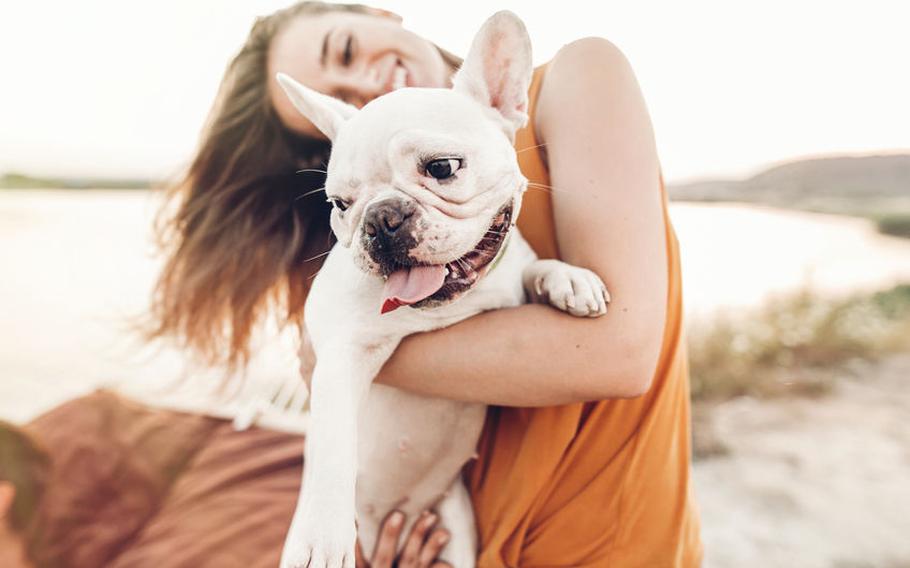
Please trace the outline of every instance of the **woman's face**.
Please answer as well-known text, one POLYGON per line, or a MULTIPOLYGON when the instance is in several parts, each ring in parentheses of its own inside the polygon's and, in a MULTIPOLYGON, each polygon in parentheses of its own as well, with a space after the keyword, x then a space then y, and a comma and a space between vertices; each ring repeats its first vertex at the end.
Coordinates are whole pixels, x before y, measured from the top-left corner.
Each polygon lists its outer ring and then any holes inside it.
POLYGON ((290 129, 305 135, 323 137, 292 105, 274 79, 275 72, 283 72, 303 84, 320 92, 334 96, 358 107, 383 94, 400 87, 449 87, 451 71, 434 45, 402 27, 399 19, 393 15, 381 15, 341 12, 328 12, 314 15, 301 15, 290 22, 272 41, 269 54, 269 91, 272 103, 283 123, 290 129))

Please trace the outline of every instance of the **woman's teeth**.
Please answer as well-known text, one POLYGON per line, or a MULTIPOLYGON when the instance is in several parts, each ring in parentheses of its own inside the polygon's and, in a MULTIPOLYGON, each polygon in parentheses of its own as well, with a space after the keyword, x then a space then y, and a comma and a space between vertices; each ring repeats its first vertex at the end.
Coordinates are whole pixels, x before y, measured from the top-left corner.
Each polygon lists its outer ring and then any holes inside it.
POLYGON ((403 66, 399 65, 395 68, 394 72, 392 85, 392 89, 395 90, 402 88, 406 86, 407 70, 403 66))

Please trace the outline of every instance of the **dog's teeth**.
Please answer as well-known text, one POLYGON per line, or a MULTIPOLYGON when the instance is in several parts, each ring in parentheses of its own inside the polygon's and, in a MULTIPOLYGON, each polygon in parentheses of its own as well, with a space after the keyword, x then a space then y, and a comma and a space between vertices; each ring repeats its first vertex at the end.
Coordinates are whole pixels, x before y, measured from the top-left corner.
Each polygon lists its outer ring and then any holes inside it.
POLYGON ((451 271, 449 267, 447 265, 445 268, 445 275, 446 277, 450 275, 451 271))

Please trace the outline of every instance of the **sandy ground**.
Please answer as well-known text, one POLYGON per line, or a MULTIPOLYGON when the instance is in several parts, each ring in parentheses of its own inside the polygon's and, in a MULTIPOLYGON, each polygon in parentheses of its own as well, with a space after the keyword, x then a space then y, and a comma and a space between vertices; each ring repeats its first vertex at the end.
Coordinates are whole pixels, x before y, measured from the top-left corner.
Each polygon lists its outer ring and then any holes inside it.
MULTIPOLYGON (((845 376, 836 392, 824 399, 760 401, 739 398, 713 408, 698 425, 729 453, 695 463, 694 476, 701 505, 708 567, 822 567, 841 568, 910 566, 910 395, 910 355, 845 376)), ((221 375, 211 371, 192 371, 192 391, 175 393, 166 386, 187 373, 187 357, 174 349, 142 346, 126 323, 143 312, 159 263, 152 255, 148 230, 158 202, 146 192, 60 191, 0 192, 0 419, 22 422, 68 399, 103 385, 114 385, 144 400, 163 400, 190 408, 224 408, 201 396, 221 375)), ((760 303, 762 294, 790 289, 819 279, 830 292, 882 286, 910 277, 910 242, 879 237, 865 221, 741 206, 681 205, 671 209, 683 251, 687 310, 692 313, 760 303)), ((296 375, 295 335, 270 329, 261 334, 248 375, 252 385, 280 382, 296 375)))
POLYGON ((739 398, 710 408, 707 420, 697 422, 698 436, 712 438, 715 444, 726 449, 727 454, 696 461, 694 475, 702 514, 707 567, 894 568, 910 566, 910 365, 910 353, 875 364, 857 364, 842 374, 833 393, 818 399, 762 400, 739 398))

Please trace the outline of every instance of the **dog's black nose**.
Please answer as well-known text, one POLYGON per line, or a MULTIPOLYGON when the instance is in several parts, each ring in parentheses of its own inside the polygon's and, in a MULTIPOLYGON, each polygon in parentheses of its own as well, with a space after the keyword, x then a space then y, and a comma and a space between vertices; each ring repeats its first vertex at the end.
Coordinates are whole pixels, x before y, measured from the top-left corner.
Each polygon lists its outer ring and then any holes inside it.
POLYGON ((405 201, 397 198, 392 198, 373 204, 364 214, 364 232, 371 237, 381 236, 382 235, 392 237, 416 211, 416 205, 412 202, 405 201))

